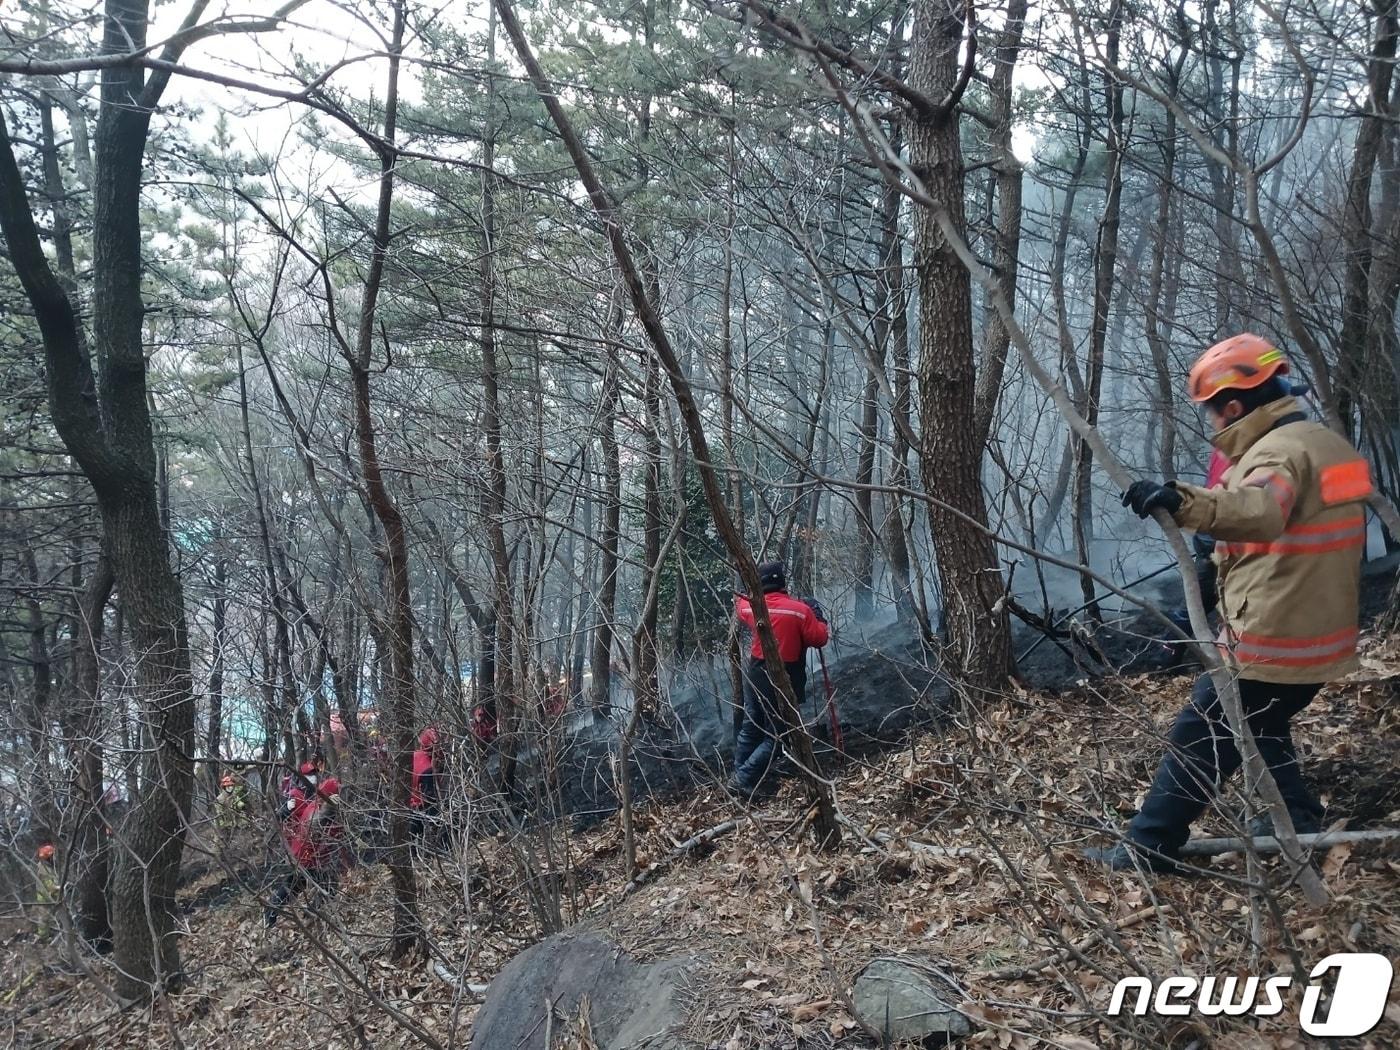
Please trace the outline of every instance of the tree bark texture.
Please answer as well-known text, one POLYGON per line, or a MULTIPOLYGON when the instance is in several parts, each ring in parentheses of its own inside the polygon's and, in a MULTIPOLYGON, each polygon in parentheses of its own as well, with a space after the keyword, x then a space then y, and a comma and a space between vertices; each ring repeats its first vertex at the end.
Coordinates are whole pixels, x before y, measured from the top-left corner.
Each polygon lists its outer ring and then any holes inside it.
MULTIPOLYGON (((1005 589, 995 549, 986 529, 987 515, 980 473, 982 446, 975 436, 975 390, 970 283, 968 273, 939 230, 933 210, 923 206, 914 210, 915 259, 920 307, 918 379, 921 430, 920 467, 927 491, 972 518, 971 523, 933 503, 929 507, 930 526, 942 585, 949 671, 971 688, 993 690, 1004 682, 1012 667, 1008 617, 999 601, 1005 589)), ((956 106, 943 106, 935 113, 914 114, 907 122, 911 167, 920 176, 931 198, 946 210, 958 231, 965 230, 964 171, 956 106)), ((910 71, 911 86, 930 98, 949 98, 957 89, 960 73, 959 50, 962 39, 963 18, 938 0, 920 0, 915 5, 910 71)))
POLYGON ((107 814, 103 811, 104 777, 103 731, 105 727, 100 694, 100 655, 104 630, 104 614, 115 582, 111 564, 104 551, 99 556, 80 595, 73 639, 73 712, 70 751, 73 763, 74 803, 70 810, 76 815, 77 826, 71 831, 72 851, 69 867, 74 874, 71 906, 79 935, 100 950, 110 949, 112 932, 107 899, 109 859, 107 814))
MULTIPOLYGON (((156 460, 146 378, 140 201, 142 167, 151 112, 168 77, 155 76, 149 84, 141 67, 108 67, 101 72, 102 108, 94 141, 91 330, 96 353, 96 374, 75 308, 45 259, 6 128, 0 120, 0 220, 13 263, 39 323, 44 342, 51 415, 60 436, 94 488, 102 516, 104 536, 130 634, 139 702, 135 736, 141 745, 139 787, 130 816, 114 838, 117 854, 110 895, 118 994, 131 999, 148 997, 157 986, 174 984, 180 971, 174 898, 191 793, 194 701, 182 587, 171 569, 165 543, 156 494, 156 460)), ((102 50, 109 55, 145 46, 148 15, 147 0, 106 0, 102 50)))
MULTIPOLYGON (((1397 47, 1397 6, 1394 0, 1382 0, 1376 5, 1375 37, 1368 69, 1367 111, 1361 118, 1354 145, 1352 165, 1348 178, 1341 233, 1345 256, 1344 290, 1338 363, 1337 400, 1338 415, 1349 435, 1354 437, 1357 410, 1365 417, 1373 404, 1369 389, 1385 364, 1381 348, 1371 345, 1372 328, 1369 321, 1375 234, 1371 201, 1374 174, 1389 118, 1388 105, 1397 47)), ((1381 419, 1376 422, 1387 427, 1394 424, 1394 419, 1381 419)))
MULTIPOLYGON (((992 131, 991 144, 994 151, 997 234, 995 244, 996 272, 1003 296, 1011 307, 1015 309, 1022 221, 1023 170, 1012 149, 1013 113, 1013 82, 1029 0, 1009 0, 1006 21, 994 53, 995 65, 991 82, 992 131)), ((984 444, 991 434, 1010 347, 1010 334, 995 311, 990 311, 986 332, 984 359, 977 377, 976 416, 977 433, 984 444)))
MULTIPOLYGON (((1118 247, 1123 176, 1123 88, 1110 71, 1105 76, 1105 92, 1107 100, 1106 148, 1108 164, 1104 211, 1099 226, 1094 252, 1094 297, 1090 330, 1090 340, 1082 414, 1090 427, 1097 427, 1105 363, 1105 352, 1118 247)), ((1092 497, 1093 451, 1089 441, 1080 439, 1076 446, 1074 487, 1073 530, 1080 564, 1092 566, 1092 523, 1094 518, 1092 497)), ((1106 54, 1111 67, 1117 65, 1122 19, 1121 0, 1115 0, 1109 12, 1106 36, 1106 54)), ((1088 573, 1080 573, 1081 593, 1090 618, 1096 625, 1103 621, 1093 580, 1088 573)))
POLYGON ((621 332, 622 310, 620 302, 611 308, 606 334, 607 356, 603 372, 599 421, 599 439, 603 469, 603 481, 599 563, 599 592, 591 662, 592 673, 590 705, 595 719, 607 719, 611 710, 611 681, 612 649, 615 632, 621 515, 621 460, 616 428, 620 407, 620 377, 617 342, 621 332))
POLYGON ((377 309, 389 247, 393 195, 399 71, 405 24, 405 2, 394 2, 382 143, 379 147, 379 189, 370 266, 367 274, 355 348, 350 358, 354 411, 360 466, 368 501, 383 530, 387 618, 386 721, 392 746, 393 776, 388 865, 394 898, 390 957, 399 959, 414 953, 423 945, 423 932, 417 905, 417 890, 410 850, 409 801, 416 733, 413 622, 406 529, 403 516, 384 480, 378 451, 370 382, 377 309))

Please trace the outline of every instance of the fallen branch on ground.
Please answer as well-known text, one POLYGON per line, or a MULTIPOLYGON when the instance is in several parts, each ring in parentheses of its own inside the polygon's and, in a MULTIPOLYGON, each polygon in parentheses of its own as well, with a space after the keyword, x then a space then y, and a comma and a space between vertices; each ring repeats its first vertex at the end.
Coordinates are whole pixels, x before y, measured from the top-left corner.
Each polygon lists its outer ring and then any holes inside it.
POLYGON ((957 858, 966 857, 986 857, 990 862, 997 863, 997 858, 988 856, 986 850, 980 847, 965 846, 945 847, 892 835, 882 832, 872 832, 866 837, 871 841, 886 846, 903 846, 913 852, 923 853, 937 856, 957 858))
MULTIPOLYGON (((1261 836, 1252 839, 1237 837, 1203 838, 1190 840, 1181 848, 1180 855, 1201 857, 1243 851, 1252 846, 1256 853, 1279 853, 1283 847, 1275 837, 1261 836)), ((1347 843, 1392 841, 1400 838, 1400 828, 1382 828, 1356 831, 1336 831, 1297 835, 1299 846, 1310 849, 1325 848, 1347 843)), ((903 846, 912 851, 946 857, 984 857, 994 861, 983 848, 967 846, 945 847, 874 831, 867 838, 872 842, 884 846, 903 846)))
POLYGON ((700 832, 681 843, 670 853, 649 865, 635 876, 623 887, 622 896, 626 896, 645 885, 657 874, 693 850, 735 830, 740 822, 736 819, 731 819, 700 832))
POLYGON ((489 984, 484 984, 467 981, 463 977, 453 974, 451 970, 441 962, 434 960, 431 965, 431 972, 440 980, 447 984, 464 990, 475 996, 484 997, 489 988, 489 984))
MULTIPOLYGON (((1253 839, 1237 837, 1205 838, 1190 840, 1180 850, 1182 856, 1212 856, 1241 851, 1251 848, 1257 853, 1279 853, 1283 847, 1275 837, 1261 836, 1253 839)), ((1297 835, 1297 843, 1304 848, 1324 848, 1345 843, 1390 841, 1400 837, 1400 829, 1384 828, 1368 830, 1327 832, 1297 835)))

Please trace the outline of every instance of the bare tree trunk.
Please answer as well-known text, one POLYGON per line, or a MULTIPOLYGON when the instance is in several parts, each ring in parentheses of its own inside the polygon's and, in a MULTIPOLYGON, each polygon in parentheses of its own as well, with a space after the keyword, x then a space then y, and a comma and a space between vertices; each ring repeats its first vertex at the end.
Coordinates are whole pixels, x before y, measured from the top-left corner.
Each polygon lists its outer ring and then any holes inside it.
POLYGON ((47 638, 48 624, 40 601, 41 585, 37 560, 31 544, 20 542, 19 559, 26 578, 26 592, 24 600, 30 680, 27 709, 23 711, 22 719, 30 750, 26 786, 29 805, 37 820, 37 832, 44 840, 52 837, 56 817, 48 733, 53 685, 53 670, 47 638))
MULTIPOLYGON (((1400 417, 1400 342, 1396 329, 1396 306, 1400 293, 1400 167, 1395 159, 1400 152, 1400 133, 1392 126, 1387 137, 1386 155, 1380 166, 1382 185, 1377 220, 1377 236, 1370 282, 1372 300, 1369 309, 1370 334, 1368 343, 1375 356, 1370 417, 1367 423, 1374 440, 1385 449, 1390 469, 1378 471, 1377 481, 1393 501, 1400 490, 1400 466, 1396 450, 1397 422, 1400 417)), ((1400 112, 1400 82, 1393 83, 1390 113, 1400 112)))
MULTIPOLYGON (((874 615, 874 588, 878 534, 874 519, 873 483, 875 475, 876 451, 879 428, 879 383, 873 365, 866 377, 861 396, 861 414, 857 427, 859 446, 855 481, 859 487, 855 493, 857 542, 855 578, 855 616, 858 621, 869 621, 874 615)), ((877 324, 882 313, 892 307, 889 299, 888 280, 884 273, 886 258, 884 250, 876 264, 879 269, 877 297, 881 303, 877 324)), ((875 338, 875 356, 873 364, 884 369, 886 354, 886 341, 877 330, 875 338)), ((884 195, 887 201, 892 194, 887 190, 884 195)))
MULTIPOLYGON (((1084 381, 1078 365, 1067 300, 1065 274, 1072 218, 1087 163, 1091 133, 1089 117, 1093 107, 1088 69, 1082 60, 1083 46, 1076 49, 1081 57, 1077 71, 1081 101, 1078 118, 1079 132, 1076 141, 1076 154, 1066 184, 1064 200, 1061 206, 1051 257, 1049 281, 1053 298, 1062 370, 1069 383, 1076 404, 1082 411, 1086 396, 1084 381)), ((1056 475, 1046 500, 1047 506, 1039 530, 1047 539, 1054 535, 1069 487, 1078 443, 1071 432, 1067 436, 1056 475)))
POLYGON ((78 815, 78 824, 73 833, 74 917, 80 935, 101 951, 111 947, 112 930, 108 909, 109 835, 102 804, 104 793, 103 713, 100 695, 100 654, 104 630, 105 610, 115 583, 111 565, 103 551, 98 557, 80 597, 72 637, 73 648, 73 728, 70 747, 75 767, 72 811, 78 815))
POLYGON ((47 91, 39 94, 39 106, 41 130, 41 158, 45 192, 53 217, 52 235, 59 278, 70 296, 76 289, 76 273, 72 239, 72 222, 69 210, 68 195, 63 183, 58 146, 55 135, 51 97, 47 91))
MULTIPOLYGON (((262 700, 262 710, 264 726, 264 740, 262 760, 267 763, 277 762, 279 741, 283 734, 282 720, 279 713, 275 687, 274 660, 269 642, 268 621, 270 616, 265 602, 259 610, 257 641, 257 650, 260 672, 259 688, 262 700)), ((295 764, 295 754, 285 753, 282 760, 284 765, 293 768, 295 764)))
MULTIPOLYGON (((1106 138, 1108 161, 1108 180, 1104 210, 1099 226, 1094 255, 1094 297, 1085 396, 1081 413, 1090 427, 1097 427, 1118 242, 1123 176, 1123 88, 1111 72, 1105 75, 1108 116, 1106 138)), ((1092 566, 1092 492, 1093 452, 1089 441, 1081 439, 1075 449, 1075 500, 1073 506, 1073 527, 1078 558, 1082 565, 1092 566)), ((1114 0, 1109 12, 1106 36, 1106 55, 1111 66, 1117 65, 1123 12, 1121 0, 1114 0)), ((1088 573, 1080 573, 1081 591, 1089 617, 1095 623, 1101 624, 1103 619, 1092 578, 1088 573)))
MULTIPOLYGON (((661 572, 662 528, 661 487, 662 460, 660 380, 656 358, 650 355, 643 361, 644 381, 643 543, 644 563, 640 590, 651 599, 644 603, 633 640, 633 715, 628 724, 634 731, 637 716, 650 716, 659 706, 659 692, 657 639, 659 612, 658 602, 652 596, 658 585, 661 572)), ((642 100, 637 139, 637 186, 646 187, 650 180, 647 150, 651 138, 652 96, 648 90, 642 100)), ((648 231, 644 231, 640 244, 642 276, 650 302, 661 303, 659 262, 648 231)), ((642 7, 643 44, 648 54, 655 56, 656 0, 644 0, 642 7)))
POLYGON ((482 375, 484 400, 483 427, 487 451, 486 529, 492 581, 495 658, 495 696, 500 729, 501 779, 506 790, 513 788, 521 722, 517 689, 524 690, 526 682, 516 680, 514 664, 518 642, 512 588, 510 557, 504 526, 507 496, 507 483, 501 433, 501 371, 494 319, 495 280, 494 181, 489 172, 495 150, 488 136, 484 155, 483 196, 483 233, 486 243, 481 260, 482 302, 482 375))
POLYGON ((1345 251, 1345 268, 1341 331, 1338 350, 1337 411, 1349 437, 1355 438, 1355 418, 1358 407, 1364 416, 1369 407, 1368 387, 1373 383, 1372 370, 1383 360, 1377 348, 1369 346, 1373 239, 1375 235, 1371 204, 1373 175, 1386 128, 1390 90, 1397 47, 1397 8, 1394 0, 1377 0, 1375 7, 1375 38, 1368 67, 1368 112, 1361 119, 1354 144, 1352 165, 1348 177, 1341 235, 1345 251))
POLYGON ((599 418, 599 436, 603 467, 602 522, 600 537, 600 580, 591 664, 592 672, 590 707, 596 720, 605 720, 611 712, 611 675, 613 639, 615 632, 621 513, 621 464, 616 429, 620 405, 620 382, 617 341, 621 334, 622 308, 619 302, 611 306, 605 336, 607 357, 603 374, 599 418))
MULTIPOLYGON (((995 266, 1002 293, 1011 308, 1015 309, 1022 220, 1023 170, 1012 149, 1013 82, 1029 0, 1009 0, 1005 24, 997 45, 990 93, 994 126, 990 134, 991 146, 995 153, 995 188, 997 204, 997 234, 995 244, 995 266)), ((989 311, 984 358, 978 376, 976 403, 976 429, 984 445, 991 433, 1010 346, 1010 335, 995 311, 989 311)))
MULTIPOLYGON (((291 668, 291 642, 288 610, 275 563, 271 528, 253 449, 246 369, 242 341, 235 348, 238 377, 239 403, 243 457, 246 461, 247 479, 252 493, 259 538, 261 558, 273 629, 273 657, 281 687, 281 703, 276 724, 283 727, 297 715, 299 708, 297 691, 291 668)), ((232 273, 232 262, 225 242, 225 272, 232 273)))
POLYGON ((1078 367, 1066 293, 1065 270, 1071 232, 1071 222, 1087 162, 1091 135, 1089 120, 1093 106, 1088 69, 1081 58, 1078 71, 1081 101, 1075 159, 1068 177, 1051 256, 1049 280, 1053 296, 1062 368, 1071 385, 1071 390, 1077 403, 1082 405, 1085 395, 1083 379, 1078 367))
MULTIPOLYGON (((903 312, 902 279, 902 244, 898 224, 901 196, 896 187, 885 185, 881 197, 881 238, 876 261, 876 313, 873 321, 874 353, 866 375, 861 398, 861 415, 857 428, 859 447, 856 474, 857 490, 855 494, 857 525, 857 551, 855 615, 858 620, 869 620, 874 614, 874 590, 876 553, 880 536, 875 521, 873 488, 877 456, 880 380, 876 370, 885 368, 897 312, 903 312)), ((899 149, 899 129, 897 124, 892 133, 892 148, 899 149)), ((894 513, 899 513, 896 496, 894 513)))
MULTIPOLYGON (((1169 242, 1171 238, 1172 195, 1177 153, 1176 141, 1177 127, 1175 112, 1168 108, 1161 138, 1162 167, 1154 225, 1148 287, 1145 305, 1145 333, 1154 368, 1157 402, 1153 416, 1159 421, 1162 429, 1158 466, 1164 478, 1176 478, 1176 425, 1174 409, 1174 386, 1163 317, 1171 324, 1175 295, 1169 297, 1165 313, 1163 309, 1163 296, 1169 264, 1169 242)), ((1172 84, 1177 84, 1186 55, 1184 48, 1172 71, 1172 84)), ((1179 258, 1179 252, 1172 251, 1171 258, 1179 258)))
POLYGON ((577 607, 569 669, 569 702, 573 708, 583 704, 584 680, 588 640, 591 636, 590 625, 596 614, 592 603, 596 588, 596 549, 591 540, 594 534, 594 489, 589 470, 588 448, 584 447, 580 456, 580 472, 585 481, 584 503, 582 516, 583 532, 590 539, 584 546, 583 564, 578 588, 577 607))
POLYGON ((395 0, 388 62, 389 68, 384 107, 384 125, 379 152, 380 172, 372 254, 364 290, 356 344, 347 357, 351 366, 352 390, 360 466, 368 501, 383 531, 387 614, 384 632, 389 654, 385 708, 394 764, 388 867, 394 896, 390 957, 401 960, 423 947, 423 930, 418 913, 416 884, 409 847, 409 799, 416 732, 413 622, 406 531, 402 514, 385 484, 379 459, 370 384, 378 302, 389 245, 393 195, 399 72, 405 25, 405 0, 395 0))
MULTIPOLYGON (((826 475, 830 449, 831 427, 828 395, 835 334, 833 325, 828 321, 824 326, 822 360, 817 398, 812 410, 812 434, 814 447, 809 447, 805 454, 807 461, 813 463, 815 476, 820 477, 826 475)), ((814 548, 817 542, 820 517, 822 490, 820 483, 813 481, 804 497, 805 510, 797 544, 792 573, 792 578, 799 592, 810 595, 817 590, 814 548)))
MULTIPOLYGON (((119 994, 132 999, 148 997, 157 986, 177 983, 180 971, 174 897, 192 784, 194 701, 181 582, 171 571, 166 545, 150 539, 165 534, 156 496, 156 458, 146 385, 140 196, 143 162, 150 117, 170 76, 164 71, 147 78, 142 66, 105 67, 101 75, 102 110, 96 134, 94 170, 92 332, 98 348, 96 376, 74 306, 45 259, 6 128, 0 120, 0 219, 12 261, 42 330, 47 365, 50 411, 60 436, 93 485, 102 515, 107 546, 130 625, 143 714, 140 791, 125 827, 111 898, 119 994)), ((146 0, 106 0, 102 51, 118 55, 146 45, 148 8, 146 0)), ((163 54, 178 60, 181 47, 172 44, 163 54)))
POLYGON ((797 450, 800 463, 797 470, 798 496, 791 502, 779 549, 788 552, 789 577, 796 590, 803 591, 809 589, 810 537, 797 527, 808 517, 803 512, 810 509, 817 485, 811 476, 829 388, 834 327, 828 320, 823 326, 820 363, 814 400, 809 408, 795 397, 795 404, 801 405, 807 417, 806 431, 797 450))
POLYGON ((820 777, 810 739, 801 722, 792 685, 779 654, 756 565, 727 508, 698 405, 655 306, 650 299, 623 232, 620 215, 594 171, 590 159, 560 103, 556 90, 539 66, 508 0, 494 0, 494 6, 539 96, 551 116, 605 230, 634 309, 667 376, 689 440, 692 457, 699 472, 715 526, 751 596, 760 643, 770 681, 774 684, 788 731, 785 737, 806 777, 815 805, 813 831, 819 844, 830 849, 839 845, 841 835, 829 784, 820 777))
MULTIPOLYGON (((1240 80, 1243 46, 1235 24, 1237 5, 1228 4, 1229 30, 1223 32, 1219 22, 1220 0, 1207 0, 1201 7, 1201 44, 1206 73, 1205 109, 1213 142, 1231 156, 1238 154, 1240 80), (1232 83, 1226 84, 1222 61, 1229 61, 1232 83), (1229 102, 1229 112, 1221 112, 1221 101, 1229 102)), ((1232 165, 1207 156, 1205 166, 1211 186, 1214 205, 1212 218, 1216 259, 1213 271, 1215 329, 1222 335, 1227 332, 1237 311, 1234 302, 1236 291, 1244 286, 1235 216, 1238 182, 1237 173, 1232 165)))
MULTIPOLYGON (((650 357, 644 364, 644 397, 646 418, 644 441, 643 482, 643 551, 644 563, 640 587, 646 595, 655 589, 654 581, 661 573, 662 518, 661 497, 660 379, 655 360, 650 357)), ((633 641, 633 701, 635 710, 643 716, 651 715, 659 705, 658 657, 657 649, 658 601, 645 602, 633 641)), ((655 293, 656 285, 654 279, 649 284, 655 293)))
MULTIPOLYGON (((640 684, 634 688, 633 706, 619 739, 618 769, 620 810, 624 834, 624 854, 628 879, 637 869, 634 816, 632 768, 633 742, 643 719, 652 715, 654 708, 647 705, 652 701, 640 684)), ((685 523, 685 507, 682 503, 665 540, 661 538, 658 530, 655 549, 647 551, 648 567, 645 573, 646 583, 639 620, 633 643, 640 663, 643 652, 643 638, 649 622, 654 624, 659 597, 660 567, 671 550, 685 523)), ((644 669, 638 669, 639 682, 644 669)))
MULTIPOLYGON (((742 481, 738 466, 738 452, 735 423, 733 326, 732 322, 734 263, 733 243, 737 218, 737 154, 735 143, 737 117, 734 111, 731 89, 731 110, 728 124, 727 147, 727 206, 720 311, 721 380, 720 385, 727 502, 739 536, 746 536, 742 481)), ((737 736, 743 711, 742 659, 737 620, 731 618, 726 636, 726 657, 733 730, 737 736)))
MULTIPOLYGON (((975 434, 975 384, 969 275, 943 237, 930 208, 915 208, 916 266, 920 299, 919 362, 920 422, 922 429, 921 467, 925 488, 941 500, 928 509, 942 587, 950 671, 973 689, 993 691, 1003 685, 1012 667, 1009 623, 1001 599, 1004 587, 996 552, 986 528, 987 517, 980 473, 983 449, 975 434), (945 506, 956 507, 966 518, 948 511, 945 506)), ((959 232, 964 229, 964 172, 956 105, 945 105, 907 121, 911 166, 921 173, 931 198, 946 209, 959 232)), ((955 100, 965 82, 960 76, 959 52, 963 33, 963 18, 938 0, 918 0, 915 5, 909 84, 927 98, 955 100)))
POLYGON ((225 641, 228 599, 227 595, 228 559, 221 555, 215 563, 210 669, 207 687, 208 705, 205 750, 207 765, 207 781, 211 799, 217 792, 220 779, 223 733, 223 707, 225 671, 225 641))
POLYGON ((908 297, 905 291, 905 276, 902 238, 898 234, 899 211, 897 202, 892 217, 896 238, 889 276, 892 306, 891 335, 893 380, 892 433, 889 484, 894 491, 889 495, 885 526, 885 541, 888 552, 897 613, 900 622, 918 624, 924 638, 932 638, 932 626, 926 610, 921 580, 916 582, 911 564, 909 530, 906 517, 905 500, 898 492, 909 487, 910 476, 909 457, 911 449, 906 435, 911 432, 912 392, 908 322, 908 297))
MULTIPOLYGON (((687 637, 692 633, 691 626, 695 616, 692 600, 691 582, 687 573, 687 558, 683 556, 675 558, 675 592, 671 618, 671 643, 669 651, 675 665, 683 664, 687 657, 687 637)), ((677 439, 673 431, 668 426, 668 443, 671 463, 673 515, 678 517, 689 514, 688 486, 689 469, 685 444, 677 439)))

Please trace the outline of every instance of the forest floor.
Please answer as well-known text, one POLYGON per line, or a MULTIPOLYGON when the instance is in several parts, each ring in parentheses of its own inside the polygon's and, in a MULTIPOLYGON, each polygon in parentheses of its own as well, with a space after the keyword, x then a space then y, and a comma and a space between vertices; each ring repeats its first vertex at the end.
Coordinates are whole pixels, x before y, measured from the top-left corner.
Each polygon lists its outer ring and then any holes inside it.
MULTIPOLYGON (((387 874, 380 866, 352 869, 329 908, 335 921, 288 921, 265 933, 260 902, 229 873, 257 870, 251 843, 187 884, 186 988, 152 1011, 117 1011, 57 949, 17 930, 0 947, 0 1038, 20 1047, 350 1047, 418 1045, 402 1028, 407 1021, 444 1045, 466 1046, 479 996, 470 992, 546 931, 540 917, 556 904, 565 922, 596 929, 641 958, 697 953, 703 961, 690 998, 690 1036, 718 1050, 876 1045, 847 1012, 852 981, 867 960, 886 954, 931 958, 962 984, 963 1010, 981 1024, 970 1045, 1006 1048, 1150 1046, 1256 1048, 1314 1045, 1298 1030, 1297 1002, 1270 1018, 1116 1019, 1112 1028, 1101 1015, 1115 981, 1141 967, 1154 975, 1294 972, 1274 918, 1264 920, 1269 947, 1257 960, 1247 951, 1250 908, 1240 853, 1210 859, 1211 876, 1142 878, 1104 872, 1079 858, 1080 847, 1107 841, 1094 829, 1118 826, 1139 802, 1160 750, 1160 736, 1190 691, 1190 677, 1112 678, 1057 695, 1020 692, 981 710, 975 720, 840 772, 836 794, 848 831, 838 852, 817 852, 806 829, 806 801, 794 783, 767 805, 748 811, 716 789, 638 812, 639 862, 659 864, 642 886, 628 893, 617 820, 577 833, 561 827, 535 857, 553 856, 541 878, 528 879, 519 840, 479 834, 461 858, 418 865, 424 919, 442 962, 399 966, 383 956, 389 897, 387 874), (735 829, 674 860, 675 847, 699 831, 737 817, 735 829), (541 885, 555 896, 542 908, 541 885)), ((1356 829, 1400 822, 1400 639, 1365 639, 1365 668, 1351 680, 1330 686, 1295 722, 1305 768, 1335 818, 1356 829)), ((1400 959, 1400 863, 1393 843, 1333 847, 1321 863, 1333 900, 1317 910, 1286 886, 1274 895, 1305 970, 1333 951, 1372 951, 1400 959)), ((1386 1016, 1369 1036, 1328 1046, 1400 1047, 1400 1011, 1393 997, 1386 1016)), ((1214 812, 1196 834, 1227 834, 1223 816, 1214 812)))

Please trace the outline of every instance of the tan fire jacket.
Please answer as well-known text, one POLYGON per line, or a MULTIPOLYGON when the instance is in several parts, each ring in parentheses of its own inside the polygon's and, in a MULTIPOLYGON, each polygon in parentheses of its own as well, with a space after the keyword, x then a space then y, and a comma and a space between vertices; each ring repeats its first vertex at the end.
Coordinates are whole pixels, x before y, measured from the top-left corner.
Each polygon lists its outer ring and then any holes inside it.
POLYGON ((1221 641, 1232 649, 1242 678, 1275 683, 1322 683, 1356 669, 1360 567, 1365 538, 1364 502, 1373 490, 1367 463, 1346 440, 1321 424, 1303 419, 1294 398, 1284 398, 1259 408, 1217 434, 1214 443, 1233 462, 1222 486, 1211 490, 1178 482, 1184 501, 1175 518, 1183 527, 1212 536, 1217 542, 1214 556, 1220 568, 1220 609, 1224 624, 1221 641))

